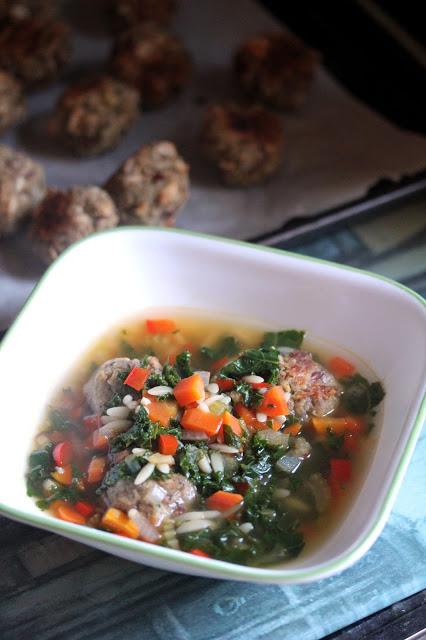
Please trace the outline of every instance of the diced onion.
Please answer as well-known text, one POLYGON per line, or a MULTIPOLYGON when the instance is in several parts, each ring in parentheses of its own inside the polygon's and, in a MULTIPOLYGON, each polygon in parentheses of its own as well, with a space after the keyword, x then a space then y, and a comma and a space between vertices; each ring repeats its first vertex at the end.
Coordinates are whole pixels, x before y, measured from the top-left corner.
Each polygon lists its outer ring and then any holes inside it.
POLYGON ((288 455, 286 454, 279 459, 276 463, 276 467, 281 471, 283 471, 286 473, 291 474, 295 473, 301 464, 302 461, 297 457, 292 455, 288 455))
POLYGON ((205 387, 206 387, 209 385, 210 379, 210 375, 211 375, 209 371, 195 371, 194 374, 198 374, 202 379, 205 387))
POLYGON ((176 534, 181 534, 188 533, 196 531, 207 528, 212 527, 213 523, 212 521, 203 519, 193 520, 185 522, 176 529, 176 534))
POLYGON ((137 509, 133 508, 128 511, 129 517, 139 529, 139 534, 142 539, 148 542, 154 543, 158 541, 160 537, 158 532, 145 516, 140 513, 137 509))
POLYGON ((206 433, 187 430, 182 430, 181 435, 181 440, 184 441, 204 441, 209 440, 209 437, 205 434, 206 433))

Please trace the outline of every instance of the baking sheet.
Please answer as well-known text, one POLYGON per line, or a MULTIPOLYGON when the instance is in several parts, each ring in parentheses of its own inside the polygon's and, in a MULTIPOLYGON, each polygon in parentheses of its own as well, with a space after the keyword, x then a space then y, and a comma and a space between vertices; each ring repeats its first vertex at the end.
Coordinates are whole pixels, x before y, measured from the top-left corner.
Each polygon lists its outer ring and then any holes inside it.
MULTIPOLYGON (((30 119, 23 125, 3 136, 1 142, 25 150, 44 165, 50 185, 64 186, 76 184, 102 184, 121 162, 141 144, 158 139, 172 139, 191 166, 191 199, 178 218, 179 227, 236 238, 250 238, 276 229, 292 218, 305 217, 360 197, 380 178, 398 179, 426 167, 426 137, 398 129, 348 94, 324 69, 320 69, 308 103, 301 113, 282 116, 287 140, 285 160, 279 174, 265 186, 241 190, 222 187, 210 166, 201 157, 197 142, 200 121, 206 103, 234 96, 228 63, 236 46, 246 35, 280 26, 267 12, 250 0, 182 0, 173 28, 185 41, 194 59, 195 71, 192 85, 171 105, 156 112, 144 113, 116 151, 91 159, 72 159, 47 141, 44 128, 46 116, 65 83, 101 67, 109 52, 111 40, 104 32, 97 11, 100 3, 96 0, 89 3, 77 0, 68 3, 68 13, 75 27, 75 54, 72 68, 64 82, 32 95, 29 100, 30 119)), ((0 327, 6 326, 17 312, 42 271, 41 265, 31 255, 31 249, 24 237, 0 241, 0 327)))

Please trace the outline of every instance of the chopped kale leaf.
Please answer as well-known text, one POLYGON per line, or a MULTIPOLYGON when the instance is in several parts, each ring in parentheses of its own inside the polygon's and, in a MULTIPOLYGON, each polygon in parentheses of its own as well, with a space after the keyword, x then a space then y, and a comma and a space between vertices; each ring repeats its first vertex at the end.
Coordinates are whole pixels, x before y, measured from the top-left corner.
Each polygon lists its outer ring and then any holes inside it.
POLYGON ((277 332, 266 332, 261 346, 265 348, 276 347, 276 348, 283 347, 288 347, 296 349, 300 348, 303 342, 305 334, 305 331, 301 330, 302 331, 291 329, 293 330, 285 330, 277 332))

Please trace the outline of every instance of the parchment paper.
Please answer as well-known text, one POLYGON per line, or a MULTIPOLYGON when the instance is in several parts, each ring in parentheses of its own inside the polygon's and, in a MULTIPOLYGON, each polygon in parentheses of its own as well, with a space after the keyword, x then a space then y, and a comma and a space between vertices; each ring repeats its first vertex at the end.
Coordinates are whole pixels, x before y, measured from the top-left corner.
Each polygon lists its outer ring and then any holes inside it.
MULTIPOLYGON (((380 178, 397 179, 426 167, 426 138, 397 128, 361 103, 342 88, 324 69, 320 69, 307 105, 299 114, 283 115, 286 138, 285 160, 279 174, 264 186, 244 190, 221 187, 214 170, 201 158, 197 142, 200 120, 207 103, 234 96, 230 74, 230 62, 234 49, 246 35, 281 26, 252 0, 181 0, 179 12, 173 28, 185 41, 194 59, 195 71, 192 84, 172 105, 155 112, 145 113, 115 151, 90 159, 73 159, 47 141, 44 128, 46 115, 67 82, 101 67, 110 50, 111 38, 103 33, 96 0, 69 3, 69 13, 75 27, 75 54, 71 71, 62 83, 32 95, 29 100, 30 118, 26 123, 3 136, 1 142, 25 150, 44 165, 50 185, 65 186, 93 183, 101 185, 120 163, 142 143, 160 139, 172 139, 191 166, 191 199, 178 217, 178 226, 235 238, 247 238, 276 229, 291 218, 310 215, 361 196, 380 178)), ((7 326, 25 300, 42 271, 41 265, 31 255, 31 249, 23 236, 0 241, 0 327, 7 326)))

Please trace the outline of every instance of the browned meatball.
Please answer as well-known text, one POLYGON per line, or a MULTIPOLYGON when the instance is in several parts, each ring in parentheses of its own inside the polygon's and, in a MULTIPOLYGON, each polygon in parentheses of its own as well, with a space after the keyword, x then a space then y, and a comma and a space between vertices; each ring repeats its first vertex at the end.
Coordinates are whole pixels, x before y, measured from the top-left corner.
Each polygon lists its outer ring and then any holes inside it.
POLYGON ((45 175, 42 167, 27 156, 8 147, 0 145, 0 237, 14 231, 22 219, 26 217, 44 196, 46 189, 45 175))
POLYGON ((340 387, 333 375, 312 358, 311 353, 296 350, 284 356, 280 356, 280 383, 286 392, 291 394, 288 403, 290 411, 294 411, 299 417, 304 418, 310 414, 317 416, 324 416, 335 410, 339 402, 340 387))
MULTIPOLYGON (((126 357, 118 357, 105 362, 96 369, 89 380, 84 387, 84 391, 88 404, 95 413, 100 413, 106 403, 110 400, 114 393, 118 392, 122 386, 122 382, 121 375, 125 372, 129 372, 132 368, 141 366, 139 360, 126 357)), ((158 359, 154 356, 149 356, 147 363, 147 367, 152 371, 161 373, 162 367, 158 359)))
POLYGON ((172 516, 176 516, 188 510, 195 502, 197 495, 197 491, 193 484, 183 476, 179 474, 172 474, 167 479, 157 481, 149 480, 140 485, 136 485, 130 480, 123 479, 107 489, 106 496, 107 505, 127 512, 134 507, 155 527, 161 527, 164 520, 172 516))
POLYGON ((114 30, 126 29, 137 24, 149 22, 161 26, 167 25, 170 21, 176 6, 175 0, 110 0, 110 11, 114 30))
POLYGON ((11 126, 21 121, 26 112, 25 100, 21 85, 12 75, 0 70, 0 134, 11 126))
POLYGON ((190 57, 179 39, 150 24, 137 26, 119 35, 113 49, 110 68, 112 73, 125 82, 139 90, 142 105, 152 109, 167 102, 188 83, 191 70, 190 57))
POLYGON ((106 183, 105 188, 110 194, 117 206, 121 220, 126 223, 133 223, 169 226, 173 224, 176 212, 187 201, 189 193, 188 166, 178 154, 176 147, 170 142, 163 141, 142 146, 136 153, 129 157, 112 177, 106 183))
POLYGON ((120 139, 129 129, 135 120, 139 112, 138 105, 139 98, 136 90, 109 76, 103 75, 98 77, 83 80, 67 88, 59 99, 49 124, 49 133, 56 137, 76 154, 81 155, 94 155, 103 152, 116 146, 120 139))
POLYGON ((20 21, 30 18, 51 16, 54 12, 54 4, 53 0, 0 0, 0 25, 2 20, 13 21, 20 21))
POLYGON ((308 48, 296 37, 283 33, 272 33, 254 36, 246 40, 237 51, 234 61, 234 71, 237 82, 242 90, 250 97, 279 109, 288 110, 295 110, 300 108, 305 102, 312 83, 319 56, 313 50, 308 48))
POLYGON ((212 106, 207 110, 201 132, 201 144, 206 157, 212 161, 219 171, 223 181, 230 186, 247 186, 259 183, 275 173, 281 161, 283 145, 283 134, 281 122, 278 117, 260 106, 252 105, 221 104, 212 106))
POLYGON ((74 187, 66 192, 51 188, 44 199, 34 212, 34 221, 31 235, 37 252, 47 262, 53 261, 59 254, 76 241, 94 232, 116 226, 118 222, 118 217, 114 203, 106 192, 96 186, 74 187))
POLYGON ((58 77, 64 67, 70 59, 71 49, 70 30, 64 22, 48 18, 44 19, 35 17, 9 24, 0 30, 0 67, 13 73, 27 86, 31 87, 46 83, 58 77))

